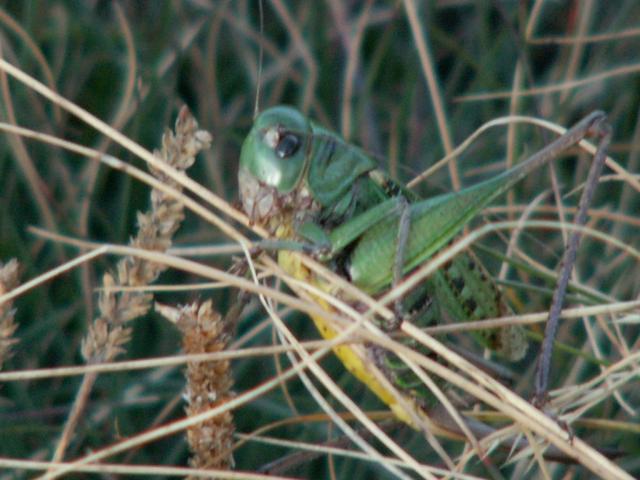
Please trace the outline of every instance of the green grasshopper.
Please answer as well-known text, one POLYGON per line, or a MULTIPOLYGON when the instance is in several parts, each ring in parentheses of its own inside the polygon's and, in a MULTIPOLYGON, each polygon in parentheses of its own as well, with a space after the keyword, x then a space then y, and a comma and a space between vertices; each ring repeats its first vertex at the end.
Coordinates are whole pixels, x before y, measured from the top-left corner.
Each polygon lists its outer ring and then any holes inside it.
MULTIPOLYGON (((378 169, 376 160, 361 149, 344 141, 341 137, 309 120, 294 108, 279 106, 267 110, 258 116, 242 147, 239 174, 239 186, 243 208, 252 220, 264 225, 278 237, 311 243, 318 258, 366 293, 379 295, 451 242, 467 223, 493 201, 534 170, 547 163, 563 149, 576 143, 604 121, 604 113, 594 112, 546 148, 525 161, 493 178, 460 191, 423 200, 378 169)), ((494 281, 471 251, 467 251, 449 262, 401 302, 397 309, 407 311, 408 319, 423 327, 445 316, 460 321, 480 320, 508 314, 509 309, 494 281)), ((391 351, 374 351, 371 357, 399 389, 427 408, 432 396, 419 388, 419 382, 391 351)), ((508 326, 483 335, 481 342, 511 360, 521 360, 527 349, 524 331, 519 326, 508 326)), ((348 368, 362 380, 357 367, 347 365, 347 360, 341 357, 348 368)), ((315 321, 325 337, 326 328, 315 321)), ((372 388, 383 400, 383 394, 372 388)))

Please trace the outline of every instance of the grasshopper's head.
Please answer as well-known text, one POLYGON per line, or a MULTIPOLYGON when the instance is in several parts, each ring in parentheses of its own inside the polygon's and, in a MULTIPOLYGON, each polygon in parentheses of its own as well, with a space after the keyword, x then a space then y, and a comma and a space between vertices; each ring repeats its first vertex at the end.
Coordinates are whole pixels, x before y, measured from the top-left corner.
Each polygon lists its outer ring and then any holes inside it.
POLYGON ((300 112, 290 107, 278 106, 266 110, 258 116, 250 132, 244 141, 241 152, 239 172, 239 186, 243 208, 252 220, 260 222, 274 215, 286 204, 295 201, 295 190, 300 184, 305 168, 306 153, 308 149, 307 140, 311 131, 311 124, 300 112))

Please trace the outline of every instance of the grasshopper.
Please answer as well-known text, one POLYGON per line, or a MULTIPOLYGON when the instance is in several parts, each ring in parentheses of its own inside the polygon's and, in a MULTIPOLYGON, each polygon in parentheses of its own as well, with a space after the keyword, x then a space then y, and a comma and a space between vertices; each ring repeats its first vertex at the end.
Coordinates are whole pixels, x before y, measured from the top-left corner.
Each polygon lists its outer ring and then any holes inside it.
MULTIPOLYGON (((361 149, 344 141, 340 136, 309 120, 294 108, 279 106, 266 110, 258 116, 242 147, 239 174, 239 186, 243 209, 252 220, 265 226, 278 238, 312 243, 318 258, 367 294, 379 295, 451 242, 474 216, 532 171, 549 162, 560 150, 576 143, 605 120, 602 112, 593 112, 545 149, 499 175, 458 192, 436 196, 423 200, 377 168, 377 161, 361 149)), ((453 259, 402 300, 398 307, 399 315, 422 327, 447 316, 460 321, 485 319, 507 314, 510 310, 493 280, 470 250, 453 259)), ((397 409, 387 391, 366 372, 366 360, 374 361, 397 388, 421 408, 433 407, 433 396, 392 352, 372 346, 369 359, 355 358, 349 347, 341 346, 334 349, 347 368, 393 409, 400 418, 408 423, 407 415, 397 409)), ((510 360, 519 360, 526 354, 527 345, 523 329, 518 326, 508 326, 483 335, 480 341, 510 360)), ((292 275, 312 281, 313 277, 286 251, 279 251, 279 262, 292 275)), ((330 338, 336 333, 322 317, 313 317, 314 321, 323 337, 330 338)), ((396 325, 382 325, 392 331, 396 325)))

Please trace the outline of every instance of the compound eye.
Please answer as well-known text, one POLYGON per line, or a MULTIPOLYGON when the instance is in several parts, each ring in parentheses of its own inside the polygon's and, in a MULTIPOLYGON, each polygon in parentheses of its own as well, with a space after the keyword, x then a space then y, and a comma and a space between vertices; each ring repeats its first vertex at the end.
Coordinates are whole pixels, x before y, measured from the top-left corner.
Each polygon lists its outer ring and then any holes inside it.
POLYGON ((299 149, 301 144, 301 140, 299 136, 289 132, 281 134, 275 147, 275 153, 279 158, 284 159, 293 156, 299 149))

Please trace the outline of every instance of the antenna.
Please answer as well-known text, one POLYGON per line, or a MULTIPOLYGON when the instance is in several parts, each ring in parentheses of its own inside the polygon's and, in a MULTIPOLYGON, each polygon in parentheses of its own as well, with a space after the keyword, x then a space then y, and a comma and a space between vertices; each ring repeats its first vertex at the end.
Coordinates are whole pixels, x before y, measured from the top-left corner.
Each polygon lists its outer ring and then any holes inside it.
POLYGON ((263 0, 259 0, 258 4, 259 6, 260 37, 259 48, 259 60, 257 76, 257 81, 256 94, 254 106, 254 121, 259 113, 259 105, 261 89, 261 84, 263 64, 263 58, 264 50, 263 46, 264 26, 263 0))

